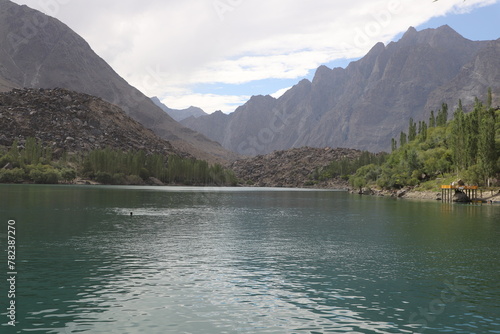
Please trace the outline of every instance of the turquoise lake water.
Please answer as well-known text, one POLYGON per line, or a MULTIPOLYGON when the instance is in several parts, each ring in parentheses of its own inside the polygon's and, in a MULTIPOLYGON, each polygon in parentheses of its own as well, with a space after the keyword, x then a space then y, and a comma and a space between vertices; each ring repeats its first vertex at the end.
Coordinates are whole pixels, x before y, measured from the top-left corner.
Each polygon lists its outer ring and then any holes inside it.
POLYGON ((335 191, 304 191, 281 189, 57 186, 1 185, 0 190, 0 237, 3 248, 0 333, 328 333, 500 333, 500 206, 477 206, 359 196, 335 191), (15 220, 16 240, 16 327, 8 326, 7 235, 9 220, 15 220))

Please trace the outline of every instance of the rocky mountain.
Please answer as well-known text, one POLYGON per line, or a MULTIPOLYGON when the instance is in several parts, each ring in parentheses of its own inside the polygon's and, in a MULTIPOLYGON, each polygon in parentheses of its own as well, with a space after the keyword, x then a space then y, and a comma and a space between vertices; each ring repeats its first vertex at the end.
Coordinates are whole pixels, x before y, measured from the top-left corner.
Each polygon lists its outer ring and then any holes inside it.
POLYGON ((458 75, 446 84, 431 93, 426 107, 427 111, 440 102, 438 101, 443 101, 451 105, 455 106, 457 102, 456 96, 460 96, 463 101, 464 105, 472 105, 476 96, 479 97, 484 97, 487 90, 491 87, 494 93, 494 106, 500 106, 500 39, 488 43, 477 55, 473 60, 462 67, 458 75))
POLYGON ((277 127, 281 127, 284 124, 277 124, 282 121, 276 116, 279 112, 275 108, 277 104, 277 100, 270 96, 263 96, 253 96, 247 103, 240 107, 233 113, 228 115, 219 111, 209 115, 196 118, 191 117, 180 122, 182 124, 194 130, 205 134, 210 138, 220 143, 225 147, 240 154, 247 155, 254 155, 268 153, 275 150, 291 148, 301 146, 285 146, 281 147, 273 143, 277 138, 278 131, 274 131, 268 127, 273 124, 277 127))
POLYGON ((44 88, 63 87, 67 89, 99 97, 122 108, 128 115, 170 142, 180 150, 187 152, 201 159, 216 161, 236 159, 235 155, 222 148, 219 144, 192 130, 180 125, 158 107, 147 97, 124 80, 101 58, 93 51, 86 41, 61 22, 28 7, 18 5, 8 0, 0 0, 0 90, 5 91, 11 87, 44 88))
POLYGON ((322 147, 348 147, 376 152, 390 149, 391 138, 399 136, 400 131, 407 130, 410 117, 417 121, 428 120, 431 109, 438 110, 443 102, 447 102, 452 109, 461 98, 466 106, 476 97, 482 98, 486 95, 488 87, 492 88, 497 100, 500 93, 500 41, 471 41, 464 38, 448 26, 420 31, 410 28, 399 41, 387 44, 378 43, 360 60, 351 63, 345 68, 329 68, 322 66, 318 68, 312 81, 302 80, 278 99, 267 96, 255 96, 230 115, 215 114, 183 120, 183 124, 219 142, 225 147, 241 154, 254 155, 301 146, 322 147))
POLYGON ((200 108, 192 106, 186 109, 182 109, 180 110, 176 109, 172 109, 167 106, 160 101, 158 97, 152 97, 151 99, 155 105, 156 105, 169 115, 175 120, 179 122, 190 117, 196 118, 202 116, 209 115, 200 108))
POLYGON ((127 115, 118 107, 96 97, 62 89, 16 89, 9 92, 0 93, 0 127, 2 131, 0 135, 0 145, 8 147, 17 139, 21 144, 27 137, 33 137, 43 141, 45 145, 51 145, 55 152, 65 151, 71 153, 86 151, 108 147, 122 151, 135 150, 143 150, 149 153, 186 155, 127 115))
MULTIPOLYGON (((283 151, 278 151, 268 154, 245 159, 234 162, 231 166, 237 177, 247 182, 247 184, 263 187, 304 187, 311 186, 312 176, 315 171, 327 166, 333 161, 339 161, 343 159, 349 159, 353 160, 360 157, 361 151, 349 149, 342 149, 302 147, 283 151)), ((315 187, 334 188, 340 189, 349 187, 348 181, 340 179, 333 179, 314 185, 315 187)))
MULTIPOLYGON (((221 111, 217 111, 212 114, 198 117, 190 117, 185 119, 181 121, 181 124, 198 132, 203 133, 210 138, 216 142, 223 143, 226 137, 226 130, 229 129, 228 123, 234 114, 229 115, 225 114, 221 111)), ((230 138, 228 135, 227 137, 229 140, 230 138)), ((225 147, 232 147, 230 145, 225 147)), ((234 150, 235 152, 238 150, 234 150)))

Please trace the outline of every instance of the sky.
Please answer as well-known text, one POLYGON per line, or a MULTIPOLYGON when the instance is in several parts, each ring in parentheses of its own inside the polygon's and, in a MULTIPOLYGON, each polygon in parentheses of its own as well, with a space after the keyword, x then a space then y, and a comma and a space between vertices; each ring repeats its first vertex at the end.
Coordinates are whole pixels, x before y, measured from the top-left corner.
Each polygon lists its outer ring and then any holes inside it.
POLYGON ((28 5, 62 21, 86 40, 95 52, 110 64, 117 73, 148 96, 157 96, 170 108, 181 109, 196 105, 209 114, 219 109, 228 114, 244 103, 253 95, 271 95, 277 97, 304 78, 312 79, 317 68, 321 65, 346 67, 350 62, 364 56, 376 42, 397 41, 410 26, 420 29, 435 28, 447 24, 465 37, 474 40, 488 40, 500 38, 500 0, 352 0, 348 1, 330 0, 121 0, 12 0, 16 3, 28 5))

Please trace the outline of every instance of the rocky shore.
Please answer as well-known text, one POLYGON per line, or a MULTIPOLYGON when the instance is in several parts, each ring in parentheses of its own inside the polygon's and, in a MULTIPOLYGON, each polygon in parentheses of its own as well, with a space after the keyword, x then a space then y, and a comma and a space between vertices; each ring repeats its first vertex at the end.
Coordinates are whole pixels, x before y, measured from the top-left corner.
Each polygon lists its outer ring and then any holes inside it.
MULTIPOLYGON (((417 200, 438 201, 442 201, 442 195, 440 191, 425 191, 412 188, 407 188, 399 190, 375 190, 366 188, 362 190, 362 195, 366 195, 398 198, 405 199, 417 200)), ((480 200, 487 203, 500 204, 500 190, 494 190, 492 191, 487 191, 483 192, 482 197, 477 199, 471 199, 474 200, 480 200)), ((348 190, 352 193, 359 193, 359 190, 352 190, 348 190)))

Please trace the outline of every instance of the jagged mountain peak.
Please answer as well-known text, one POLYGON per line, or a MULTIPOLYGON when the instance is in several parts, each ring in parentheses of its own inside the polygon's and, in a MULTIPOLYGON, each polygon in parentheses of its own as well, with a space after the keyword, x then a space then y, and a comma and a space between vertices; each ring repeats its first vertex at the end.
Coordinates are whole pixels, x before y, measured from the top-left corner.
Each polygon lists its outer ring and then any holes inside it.
POLYGON ((418 34, 418 32, 415 27, 412 26, 411 25, 405 33, 403 37, 404 39, 404 37, 408 37, 413 35, 418 34))
POLYGON ((245 104, 237 108, 234 113, 237 113, 244 109, 250 108, 254 106, 258 107, 260 106, 261 107, 266 105, 273 104, 276 102, 276 98, 273 97, 269 95, 253 95, 245 104))
POLYGON ((239 108, 238 112, 227 116, 231 120, 222 124, 209 116, 195 125, 195 129, 209 136, 216 123, 218 127, 218 140, 226 147, 244 154, 264 154, 277 150, 303 146, 320 147, 345 147, 375 151, 388 150, 392 139, 407 130, 409 117, 419 121, 428 119, 431 108, 437 110, 444 99, 449 103, 477 94, 489 86, 500 93, 500 63, 500 49, 495 44, 481 41, 471 41, 461 36, 449 26, 443 26, 436 29, 418 31, 411 26, 400 40, 389 44, 377 43, 365 57, 351 63, 345 68, 330 69, 326 66, 319 66, 312 82, 305 79, 294 86, 273 103, 266 104, 248 103, 239 108))
POLYGON ((319 83, 317 82, 322 82, 331 76, 333 72, 333 69, 330 68, 325 65, 321 65, 316 71, 312 82, 315 85, 319 83))
POLYGON ((269 95, 252 95, 249 101, 255 102, 266 101, 275 100, 275 98, 269 95))
POLYGON ((224 113, 220 110, 218 110, 213 113, 211 114, 214 116, 221 117, 219 116, 225 117, 228 115, 224 113))
POLYGON ((368 53, 367 56, 377 56, 381 54, 381 53, 385 51, 386 47, 384 43, 380 42, 379 42, 375 44, 368 53))
POLYGON ((161 100, 157 97, 152 97, 151 100, 155 105, 159 107, 171 117, 175 120, 179 122, 185 119, 192 117, 196 118, 198 117, 207 115, 202 109, 194 106, 190 106, 189 108, 179 110, 170 108, 161 102, 161 100))
MULTIPOLYGON (((307 91, 311 89, 312 83, 310 80, 307 79, 303 79, 301 80, 284 94, 283 95, 280 99, 285 96, 289 95, 290 92, 299 91, 307 91)), ((329 70, 325 65, 325 67, 328 71, 326 72, 331 72, 330 68, 329 70)), ((319 68, 317 71, 318 72, 319 68)), ((321 69, 320 72, 322 71, 321 69)))
POLYGON ((391 45, 397 45, 407 47, 411 45, 415 46, 418 45, 428 45, 432 47, 448 46, 449 47, 456 47, 457 44, 471 42, 462 36, 448 25, 444 25, 437 28, 430 28, 419 31, 412 27, 411 26, 399 41, 395 43, 391 43, 391 45))

